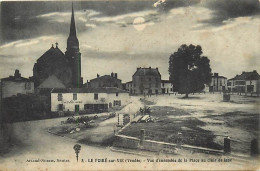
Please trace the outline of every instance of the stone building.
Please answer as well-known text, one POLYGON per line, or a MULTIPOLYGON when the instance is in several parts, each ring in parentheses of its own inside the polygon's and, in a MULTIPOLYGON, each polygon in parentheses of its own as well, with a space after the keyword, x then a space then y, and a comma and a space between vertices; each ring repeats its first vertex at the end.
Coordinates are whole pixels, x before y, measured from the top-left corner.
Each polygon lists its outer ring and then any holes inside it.
POLYGON ((159 68, 150 68, 152 67, 146 68, 140 68, 142 67, 138 68, 132 77, 132 82, 133 86, 132 90, 132 94, 138 95, 152 94, 160 94, 162 93, 161 86, 161 75, 158 69, 159 68))
POLYGON ((15 70, 14 76, 10 76, 6 78, 2 78, 1 81, 1 98, 5 98, 9 97, 16 96, 19 94, 33 94, 34 92, 34 83, 32 79, 30 79, 22 77, 19 71, 20 70, 15 70))
POLYGON ((254 71, 250 72, 242 72, 242 74, 238 75, 237 75, 233 78, 228 80, 227 87, 228 85, 228 89, 230 92, 247 93, 254 93, 258 95, 259 95, 260 85, 260 76, 255 69, 254 71))
POLYGON ((133 94, 133 81, 128 81, 130 82, 126 82, 125 85, 125 90, 129 92, 131 94, 133 94))
POLYGON ((118 76, 117 73, 113 73, 112 71, 111 75, 109 75, 99 76, 97 73, 97 78, 95 78, 86 83, 84 86, 90 88, 108 87, 117 87, 115 88, 123 89, 121 80, 116 76, 118 76))
POLYGON ((58 43, 56 43, 56 47, 52 47, 41 56, 36 62, 33 68, 33 77, 35 84, 35 88, 61 88, 65 87, 78 88, 82 86, 83 80, 81 76, 81 54, 79 50, 79 42, 76 33, 76 29, 74 17, 74 10, 72 5, 72 11, 69 36, 67 40, 67 49, 65 55, 58 47, 58 43))
POLYGON ((57 89, 53 89, 51 93, 51 110, 52 112, 63 111, 78 112, 83 111, 106 111, 110 108, 115 107, 126 105, 129 101, 129 93, 126 91, 117 88, 111 87, 104 87, 102 88, 82 88, 78 89, 78 88, 57 89))

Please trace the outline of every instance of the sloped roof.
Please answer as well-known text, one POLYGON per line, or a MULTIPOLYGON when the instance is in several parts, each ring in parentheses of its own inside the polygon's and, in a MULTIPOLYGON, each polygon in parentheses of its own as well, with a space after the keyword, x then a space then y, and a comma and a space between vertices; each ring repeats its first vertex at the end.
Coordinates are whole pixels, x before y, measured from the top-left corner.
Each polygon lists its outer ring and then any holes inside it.
POLYGON ((58 79, 55 75, 52 75, 50 76, 41 83, 38 87, 39 88, 66 88, 66 87, 62 82, 62 81, 58 79))
POLYGON ((105 76, 101 76, 90 80, 91 81, 105 79, 116 79, 122 81, 120 79, 113 77, 109 75, 103 75, 105 76))
POLYGON ((8 76, 10 77, 2 78, 1 81, 6 81, 21 82, 32 82, 32 80, 27 78, 22 77, 8 76))
POLYGON ((137 68, 137 70, 134 74, 133 76, 161 76, 160 72, 159 72, 158 68, 137 68))
POLYGON ((107 94, 114 93, 130 93, 128 92, 118 88, 112 87, 101 87, 99 88, 72 88, 58 89, 56 88, 52 90, 52 93, 109 93, 107 94))
POLYGON ((214 76, 214 75, 210 77, 215 78, 221 78, 228 79, 226 77, 222 76, 214 76))
POLYGON ((260 75, 256 72, 258 71, 254 71, 250 72, 244 72, 240 75, 237 75, 233 78, 231 79, 236 80, 256 80, 260 79, 260 75))
POLYGON ((65 56, 63 52, 57 47, 56 48, 52 47, 49 49, 49 50, 44 53, 41 57, 37 59, 37 62, 45 59, 46 58, 50 58, 59 57, 63 58, 65 56))

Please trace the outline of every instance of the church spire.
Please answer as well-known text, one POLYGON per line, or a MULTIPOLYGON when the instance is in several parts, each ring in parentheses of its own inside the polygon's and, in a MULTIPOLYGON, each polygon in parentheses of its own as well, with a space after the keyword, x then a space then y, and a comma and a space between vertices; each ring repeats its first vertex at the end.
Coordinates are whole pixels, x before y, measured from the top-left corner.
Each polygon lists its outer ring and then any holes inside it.
POLYGON ((76 36, 76 28, 75 23, 74 14, 73 1, 72 3, 72 13, 71 18, 70 31, 70 36, 76 36))
POLYGON ((74 49, 78 50, 79 46, 79 44, 76 33, 76 28, 74 16, 74 12, 73 3, 72 4, 72 12, 71 16, 70 31, 69 36, 67 40, 67 50, 74 49))

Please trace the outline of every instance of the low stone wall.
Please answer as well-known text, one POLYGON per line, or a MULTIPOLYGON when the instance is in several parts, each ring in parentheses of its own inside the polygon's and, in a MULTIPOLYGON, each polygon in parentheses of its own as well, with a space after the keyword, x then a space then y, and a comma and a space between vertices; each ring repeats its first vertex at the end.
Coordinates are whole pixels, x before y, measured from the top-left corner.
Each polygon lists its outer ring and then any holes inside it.
POLYGON ((141 139, 134 137, 127 136, 123 135, 116 135, 116 139, 114 142, 113 146, 117 147, 133 149, 138 149, 157 152, 173 153, 177 153, 176 148, 177 147, 188 151, 204 153, 220 155, 218 154, 224 154, 224 151, 220 150, 209 149, 207 148, 193 146, 187 145, 179 145, 171 143, 162 142, 150 140, 142 140, 141 142, 141 139))
POLYGON ((116 135, 116 140, 114 141, 114 145, 115 147, 119 147, 133 149, 138 149, 150 151, 154 151, 156 152, 160 151, 174 153, 177 145, 175 144, 168 143, 155 141, 149 140, 143 140, 141 143, 141 140, 139 138, 126 136, 124 135, 116 135))

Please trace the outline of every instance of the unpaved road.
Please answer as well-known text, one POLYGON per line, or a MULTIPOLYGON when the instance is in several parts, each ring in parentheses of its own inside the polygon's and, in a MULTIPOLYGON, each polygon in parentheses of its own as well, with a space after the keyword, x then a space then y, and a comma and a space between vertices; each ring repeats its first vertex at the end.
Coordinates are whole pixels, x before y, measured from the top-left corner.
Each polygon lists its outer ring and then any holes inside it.
POLYGON ((55 118, 57 119, 52 119, 36 121, 16 123, 9 125, 14 138, 16 139, 16 143, 9 153, 0 157, 0 170, 94 170, 102 169, 109 170, 136 169, 143 170, 168 169, 166 170, 183 169, 198 169, 202 170, 204 169, 208 170, 213 169, 213 170, 220 169, 243 169, 254 166, 257 166, 257 163, 248 165, 243 164, 239 164, 239 162, 221 163, 207 162, 203 163, 199 162, 176 163, 168 162, 159 163, 155 162, 151 163, 147 162, 147 158, 151 159, 155 159, 159 158, 163 159, 167 158, 169 159, 173 158, 176 159, 185 157, 186 159, 195 158, 221 158, 218 156, 210 156, 202 154, 186 154, 179 156, 163 155, 153 155, 152 157, 142 156, 130 154, 111 151, 109 147, 104 148, 102 147, 97 147, 81 144, 81 150, 79 156, 79 160, 84 159, 84 162, 76 162, 76 156, 73 148, 76 140, 71 139, 54 135, 47 132, 47 129, 61 122, 65 118, 55 118), (109 162, 107 160, 116 160, 118 159, 123 159, 122 162, 109 162), (97 159, 104 159, 106 158, 107 162, 102 162, 94 161, 97 159), (57 162, 57 159, 62 160, 69 160, 69 162, 57 162), (127 159, 137 159, 142 162, 134 162, 138 160, 135 160, 131 162, 127 159), (38 159, 43 162, 32 162, 38 159), (48 160, 52 160, 56 162, 48 162, 48 160), (93 158, 93 162, 87 162, 92 160, 93 158))

